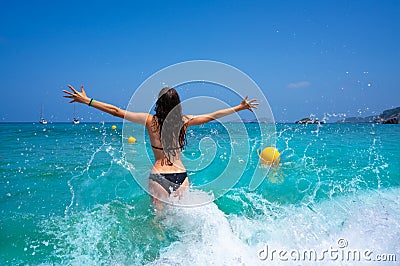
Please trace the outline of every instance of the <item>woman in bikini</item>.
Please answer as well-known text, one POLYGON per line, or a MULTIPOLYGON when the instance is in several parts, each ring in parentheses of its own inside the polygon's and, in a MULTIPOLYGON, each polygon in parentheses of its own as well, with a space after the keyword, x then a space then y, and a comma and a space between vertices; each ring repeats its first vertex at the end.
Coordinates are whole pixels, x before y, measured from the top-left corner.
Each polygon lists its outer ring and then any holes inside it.
POLYGON ((65 94, 64 97, 72 99, 70 103, 76 102, 85 104, 110 114, 127 120, 131 122, 141 124, 145 126, 148 132, 155 159, 149 179, 149 191, 156 209, 162 209, 162 202, 166 201, 172 192, 176 196, 181 196, 187 186, 188 188, 189 182, 185 168, 180 159, 180 154, 186 143, 186 131, 188 127, 203 124, 246 109, 252 111, 253 108, 257 108, 258 103, 254 99, 249 101, 247 96, 242 100, 240 104, 232 108, 221 109, 211 113, 196 116, 190 115, 183 115, 180 98, 176 90, 168 87, 162 89, 159 94, 155 109, 155 115, 145 113, 126 111, 109 104, 95 100, 87 96, 82 85, 80 91, 68 84, 71 91, 63 90, 65 94))

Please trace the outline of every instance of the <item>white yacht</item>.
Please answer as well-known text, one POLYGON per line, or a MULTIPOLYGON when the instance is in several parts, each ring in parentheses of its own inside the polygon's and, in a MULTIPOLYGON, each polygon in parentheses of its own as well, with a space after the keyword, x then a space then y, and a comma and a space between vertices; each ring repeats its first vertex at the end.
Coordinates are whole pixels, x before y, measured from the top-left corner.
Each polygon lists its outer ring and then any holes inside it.
POLYGON ((74 113, 73 124, 79 124, 80 122, 78 118, 76 118, 76 106, 74 103, 74 113))
POLYGON ((39 119, 40 124, 47 124, 47 121, 44 119, 43 114, 43 105, 41 106, 40 121, 39 119))

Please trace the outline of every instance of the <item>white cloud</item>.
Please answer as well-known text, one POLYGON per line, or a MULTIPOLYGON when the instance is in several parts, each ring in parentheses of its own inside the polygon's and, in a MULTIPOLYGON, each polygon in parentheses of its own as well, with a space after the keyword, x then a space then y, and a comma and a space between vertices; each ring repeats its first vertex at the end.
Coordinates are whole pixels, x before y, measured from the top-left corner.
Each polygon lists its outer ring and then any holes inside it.
POLYGON ((310 82, 306 81, 298 81, 300 82, 290 83, 286 86, 288 87, 286 88, 303 88, 308 87, 312 84, 310 82))

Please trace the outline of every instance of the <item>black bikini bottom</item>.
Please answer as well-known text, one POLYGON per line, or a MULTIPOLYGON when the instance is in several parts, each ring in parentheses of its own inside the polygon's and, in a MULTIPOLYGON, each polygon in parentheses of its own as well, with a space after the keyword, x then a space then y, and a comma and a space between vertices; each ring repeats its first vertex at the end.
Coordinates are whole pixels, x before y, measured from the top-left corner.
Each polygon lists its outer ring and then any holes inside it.
POLYGON ((174 191, 175 191, 180 187, 187 177, 187 172, 182 172, 184 173, 167 173, 153 174, 152 172, 148 178, 156 182, 162 186, 170 195, 171 192, 171 187, 173 192, 174 191))

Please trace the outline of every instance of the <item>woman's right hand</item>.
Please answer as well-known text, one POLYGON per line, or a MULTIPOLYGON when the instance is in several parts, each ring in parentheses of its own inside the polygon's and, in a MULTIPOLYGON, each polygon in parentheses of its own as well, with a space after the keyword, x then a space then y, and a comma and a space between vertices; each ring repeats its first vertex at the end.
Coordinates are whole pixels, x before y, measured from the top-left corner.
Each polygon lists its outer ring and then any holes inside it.
POLYGON ((89 96, 88 98, 85 91, 84 90, 83 86, 80 87, 81 92, 77 91, 73 86, 69 85, 67 86, 72 90, 70 91, 64 90, 62 91, 68 95, 64 95, 63 97, 72 99, 69 103, 77 102, 87 104, 89 104, 90 100, 89 96))

